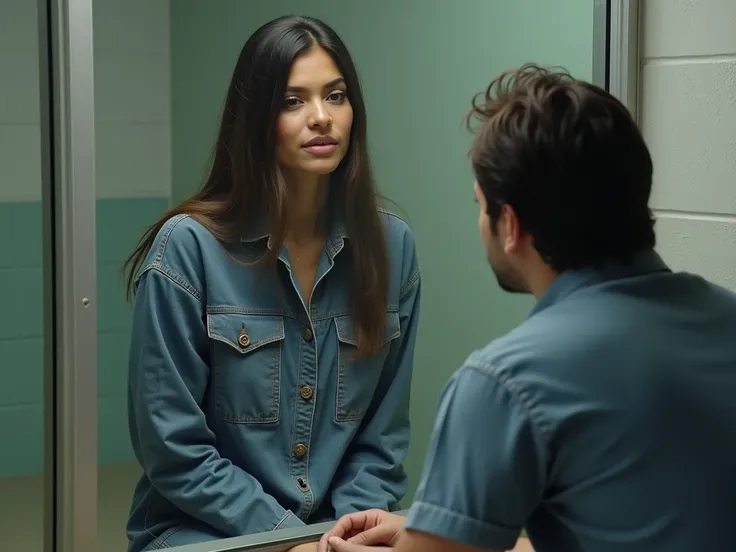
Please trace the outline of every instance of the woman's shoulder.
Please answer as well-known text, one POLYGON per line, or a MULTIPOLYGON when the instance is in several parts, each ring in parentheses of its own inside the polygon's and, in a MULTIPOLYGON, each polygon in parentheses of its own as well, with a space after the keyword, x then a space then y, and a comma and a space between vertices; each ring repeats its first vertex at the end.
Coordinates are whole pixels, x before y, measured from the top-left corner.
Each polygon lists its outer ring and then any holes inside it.
POLYGON ((178 214, 167 219, 158 231, 154 239, 144 262, 141 267, 139 275, 150 269, 155 269, 180 274, 187 272, 202 264, 203 251, 210 247, 217 246, 217 241, 211 232, 200 222, 190 215, 186 214, 178 214))
POLYGON ((406 218, 384 208, 380 208, 379 211, 382 218, 391 269, 390 279, 401 283, 401 291, 417 280, 419 272, 419 267, 416 250, 414 235, 410 225, 406 218))
POLYGON ((379 212, 384 228, 384 230, 389 246, 400 244, 405 247, 414 248, 414 237, 413 232, 407 218, 398 214, 394 211, 383 207, 379 207, 379 212))

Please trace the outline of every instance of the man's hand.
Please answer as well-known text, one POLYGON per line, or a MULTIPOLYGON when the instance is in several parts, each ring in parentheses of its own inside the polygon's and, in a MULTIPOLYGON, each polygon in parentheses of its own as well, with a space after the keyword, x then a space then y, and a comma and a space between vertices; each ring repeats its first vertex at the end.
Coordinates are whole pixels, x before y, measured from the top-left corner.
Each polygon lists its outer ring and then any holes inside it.
MULTIPOLYGON (((330 545, 334 552, 375 552, 379 551, 390 552, 501 552, 485 548, 479 548, 444 539, 425 533, 402 531, 402 537, 388 547, 376 547, 357 544, 333 537, 330 538, 330 545)), ((528 539, 520 538, 513 550, 506 552, 534 552, 528 539)))
POLYGON ((361 545, 346 541, 333 536, 330 541, 330 550, 337 552, 393 552, 394 548, 393 547, 371 546, 361 545))
MULTIPOLYGON (((365 511, 346 515, 339 519, 331 531, 325 533, 319 543, 317 552, 327 552, 329 546, 337 552, 343 551, 347 552, 364 550, 364 547, 374 547, 381 544, 388 549, 394 545, 404 524, 404 520, 402 516, 376 509, 365 511), (349 545, 359 545, 360 549, 353 546, 345 547, 345 540, 349 545), (331 539, 337 539, 333 545, 331 539)), ((373 548, 374 551, 379 549, 373 548)))

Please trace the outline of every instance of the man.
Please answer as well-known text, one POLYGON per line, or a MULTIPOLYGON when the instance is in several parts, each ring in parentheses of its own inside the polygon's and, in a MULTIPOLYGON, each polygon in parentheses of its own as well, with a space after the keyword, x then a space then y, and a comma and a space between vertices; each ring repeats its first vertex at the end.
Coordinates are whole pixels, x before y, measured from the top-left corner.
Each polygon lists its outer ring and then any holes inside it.
POLYGON ((683 552, 736 549, 731 533, 736 514, 736 296, 691 274, 672 272, 655 252, 654 222, 648 204, 652 181, 652 161, 637 125, 623 105, 605 91, 567 75, 532 66, 501 74, 473 104, 470 120, 479 121, 470 154, 480 212, 479 228, 489 262, 501 287, 509 292, 531 293, 539 300, 529 317, 519 327, 470 356, 444 389, 422 479, 407 518, 373 511, 344 516, 318 547, 343 552, 373 550, 362 545, 381 545, 399 552, 468 552, 513 549, 524 526, 536 552, 683 552))

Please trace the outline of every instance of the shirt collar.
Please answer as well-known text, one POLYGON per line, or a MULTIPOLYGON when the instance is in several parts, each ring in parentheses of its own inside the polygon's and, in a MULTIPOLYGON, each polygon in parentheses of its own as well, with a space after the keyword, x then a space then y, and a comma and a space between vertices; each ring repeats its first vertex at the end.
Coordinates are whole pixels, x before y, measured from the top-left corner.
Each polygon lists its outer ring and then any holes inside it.
POLYGON ((532 310, 529 317, 563 300, 575 291, 608 281, 660 272, 670 272, 669 267, 653 249, 637 253, 630 264, 612 263, 596 268, 589 268, 565 271, 558 276, 542 296, 532 310))
MULTIPOLYGON (((335 199, 330 199, 328 206, 329 212, 329 228, 330 228, 326 242, 328 248, 336 251, 342 248, 344 240, 349 238, 345 223, 344 207, 335 199)), ((241 243, 245 245, 252 245, 264 240, 269 240, 268 245, 270 248, 270 234, 267 214, 264 212, 253 226, 241 236, 241 243)))

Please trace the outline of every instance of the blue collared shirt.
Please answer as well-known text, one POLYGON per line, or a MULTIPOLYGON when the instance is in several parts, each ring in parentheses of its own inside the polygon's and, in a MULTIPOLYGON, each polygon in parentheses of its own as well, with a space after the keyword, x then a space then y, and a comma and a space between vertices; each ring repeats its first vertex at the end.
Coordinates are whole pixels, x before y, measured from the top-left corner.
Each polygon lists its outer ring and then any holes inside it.
POLYGON ((129 423, 133 447, 144 473, 135 491, 128 527, 131 552, 253 533, 323 521, 368 508, 396 509, 408 485, 402 465, 408 448, 410 384, 420 299, 420 279, 413 237, 407 224, 392 214, 382 213, 389 256, 389 287, 383 349, 369 359, 355 360, 356 343, 349 304, 351 261, 350 239, 341 224, 334 224, 319 263, 314 291, 308 305, 303 301, 285 249, 281 253, 274 273, 253 264, 269 245, 266 232, 245 238, 239 248, 226 251, 202 225, 186 214, 171 218, 162 228, 139 274, 130 354, 129 423))
POLYGON ((640 255, 632 265, 563 273, 543 296, 527 320, 509 334, 472 354, 444 389, 423 476, 406 527, 485 549, 512 549, 522 527, 526 528, 536 552, 691 552, 695 550, 734 550, 733 523, 736 518, 736 295, 691 274, 671 272, 653 251, 640 255))

